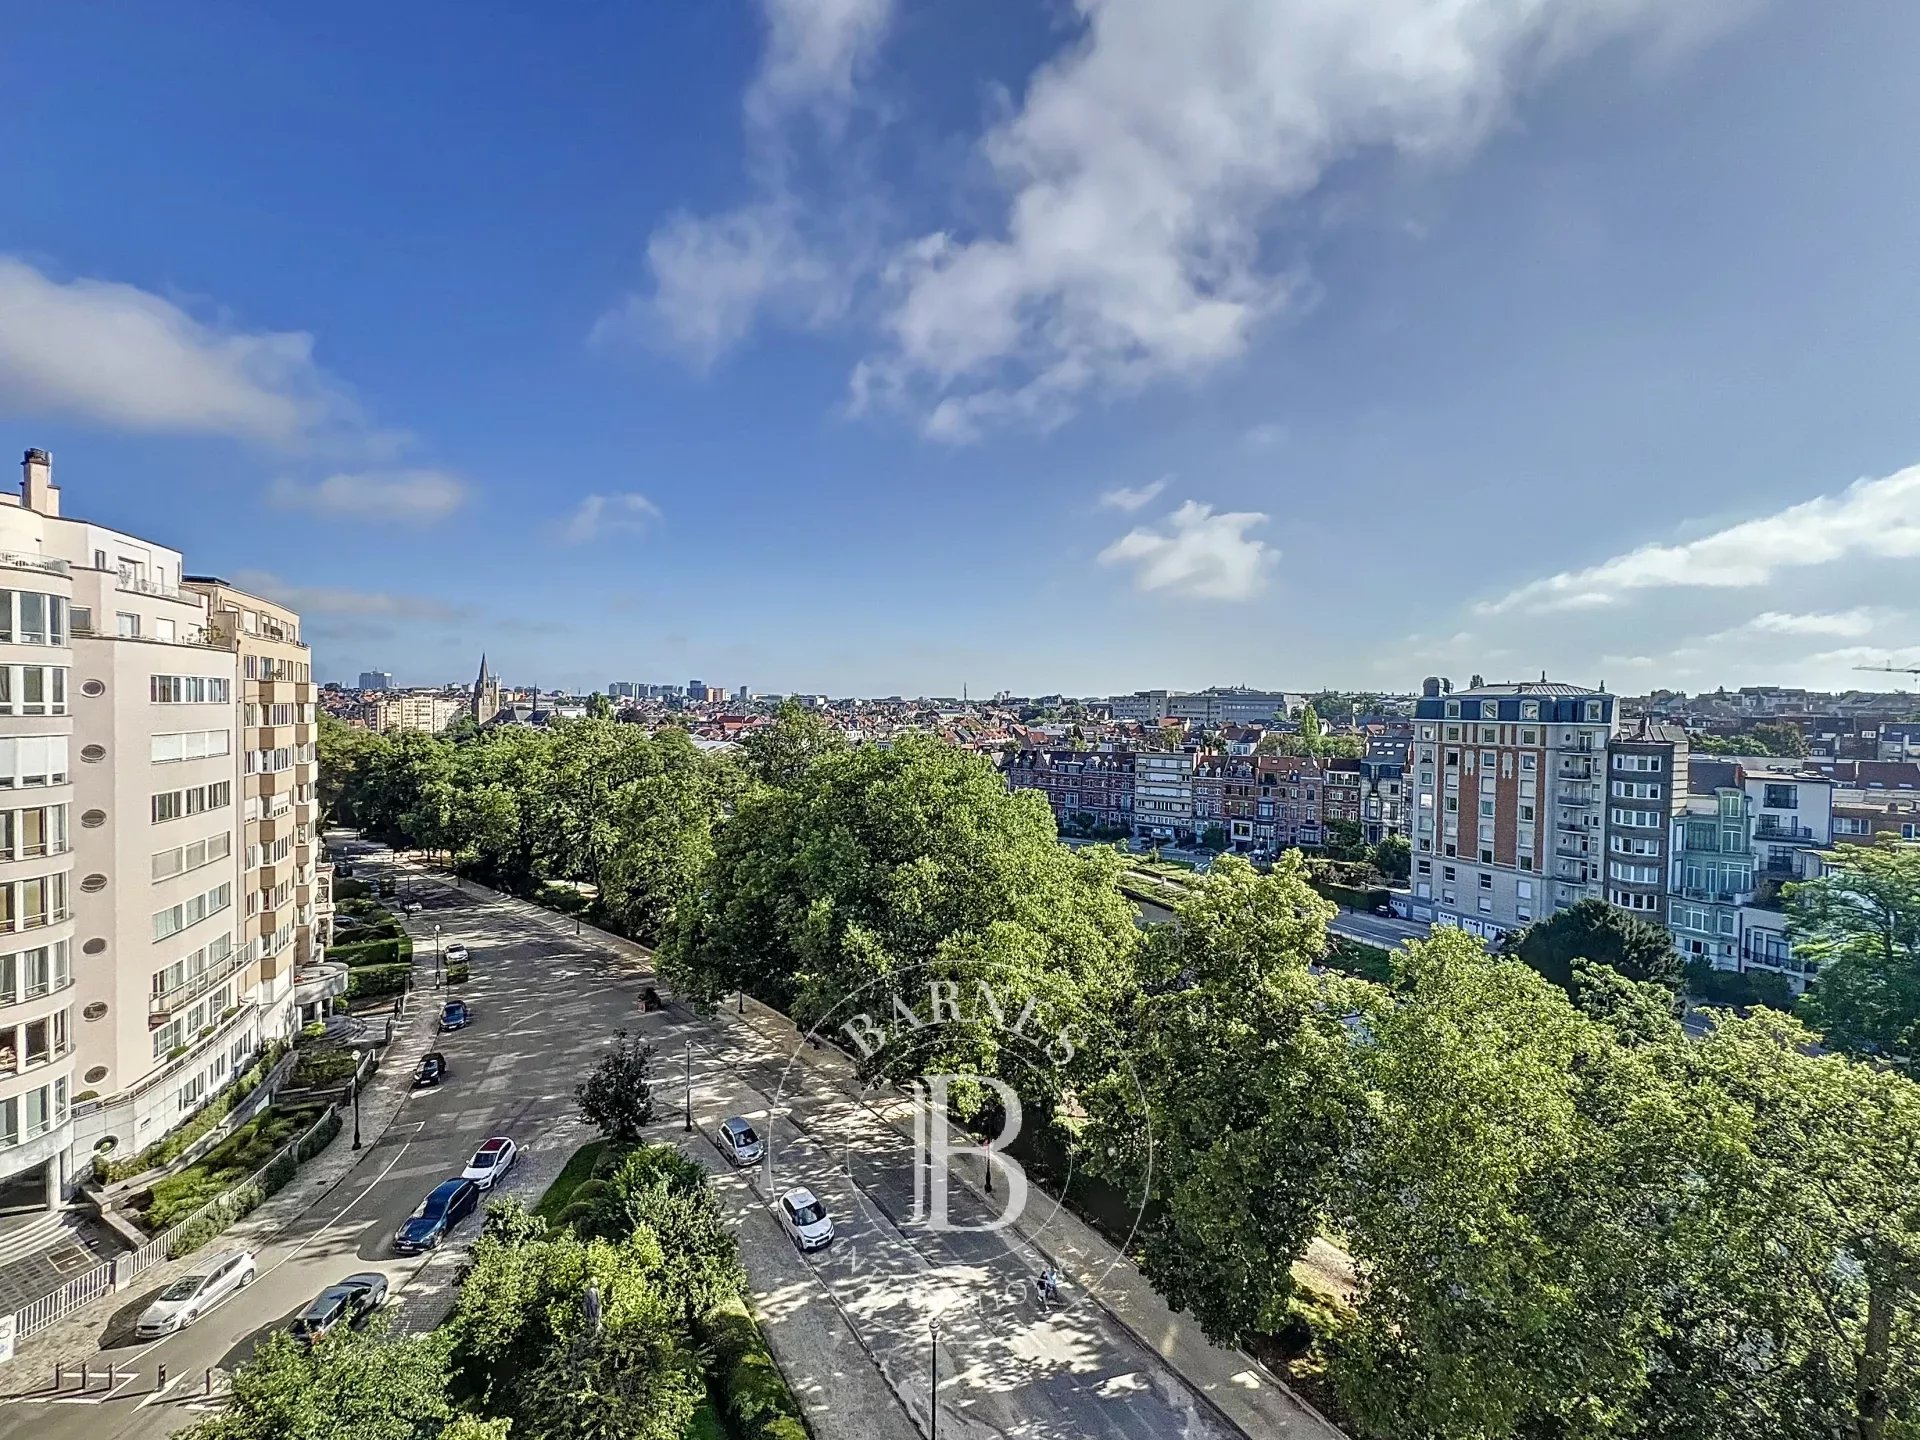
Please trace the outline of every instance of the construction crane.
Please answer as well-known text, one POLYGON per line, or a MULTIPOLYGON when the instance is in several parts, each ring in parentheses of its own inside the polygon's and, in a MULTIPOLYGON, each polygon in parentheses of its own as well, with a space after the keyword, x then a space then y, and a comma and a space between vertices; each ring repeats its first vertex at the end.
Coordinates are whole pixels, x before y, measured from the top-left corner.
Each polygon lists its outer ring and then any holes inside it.
POLYGON ((1920 667, 1908 666, 1880 665, 1878 666, 1856 666, 1852 668, 1858 671, 1868 671, 1906 674, 1920 676, 1920 667))

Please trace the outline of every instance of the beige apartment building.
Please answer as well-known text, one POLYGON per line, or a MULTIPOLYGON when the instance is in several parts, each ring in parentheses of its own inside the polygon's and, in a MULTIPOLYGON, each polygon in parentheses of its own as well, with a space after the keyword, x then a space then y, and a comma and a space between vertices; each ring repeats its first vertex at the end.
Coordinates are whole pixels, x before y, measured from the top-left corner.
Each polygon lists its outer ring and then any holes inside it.
POLYGON ((433 734, 442 734, 455 719, 469 712, 469 706, 461 699, 435 692, 401 692, 377 701, 373 708, 374 728, 380 732, 417 731, 433 734))
POLYGON ((27 451, 20 495, 0 495, 0 862, 0 1202, 58 1202, 101 1148, 122 1156, 152 1143, 190 1117, 269 1040, 294 1028, 296 960, 315 956, 327 892, 313 832, 313 713, 307 655, 290 612, 213 582, 184 582, 182 553, 63 513, 46 453, 27 451))

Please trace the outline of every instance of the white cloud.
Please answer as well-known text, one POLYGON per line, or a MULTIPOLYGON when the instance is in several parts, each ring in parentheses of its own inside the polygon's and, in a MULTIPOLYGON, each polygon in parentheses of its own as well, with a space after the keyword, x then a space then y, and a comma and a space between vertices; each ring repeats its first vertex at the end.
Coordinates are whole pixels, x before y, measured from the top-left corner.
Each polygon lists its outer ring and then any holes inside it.
POLYGON ((275 481, 268 494, 272 502, 282 507, 335 516, 348 516, 374 523, 397 521, 412 524, 431 524, 445 519, 466 503, 469 488, 456 474, 434 468, 334 474, 310 485, 284 477, 275 481))
POLYGON ((213 434, 291 447, 335 427, 357 428, 359 419, 342 389, 313 362, 313 336, 302 332, 245 331, 218 320, 199 320, 171 302, 129 285, 85 278, 59 282, 16 258, 0 257, 0 403, 15 413, 57 412, 132 430, 213 434))
POLYGON ((1512 98, 1557 65, 1622 35, 1669 45, 1738 5, 1741 0, 1353 0, 1334 6, 1322 0, 1077 0, 1085 30, 1033 76, 1018 112, 993 127, 980 147, 1005 199, 1004 225, 971 238, 938 232, 904 248, 895 267, 888 349, 855 372, 856 396, 880 391, 924 402, 930 435, 965 440, 990 423, 1057 424, 1088 393, 1113 393, 1164 376, 1191 377, 1243 353, 1260 322, 1286 305, 1293 285, 1262 244, 1279 208, 1305 200, 1336 161, 1378 149, 1431 159, 1466 154, 1504 118, 1512 98))
POLYGON ((559 538, 566 544, 583 544, 613 533, 641 533, 662 516, 658 507, 645 496, 637 493, 620 493, 609 495, 593 494, 585 497, 559 528, 559 538))
POLYGON ((1248 449, 1267 449, 1279 445, 1289 438, 1289 428, 1283 424, 1271 422, 1252 425, 1241 436, 1241 443, 1248 449))
POLYGON ((470 617, 474 613, 469 608, 426 597, 359 591, 339 587, 303 585, 287 582, 268 571, 240 571, 231 576, 235 587, 289 606, 304 619, 315 617, 339 617, 404 620, 455 621, 470 617))
POLYGON ((1188 500, 1160 528, 1138 527, 1106 547, 1097 558, 1102 565, 1132 565, 1136 589, 1200 598, 1234 600, 1248 599, 1262 590, 1279 553, 1245 532, 1268 521, 1268 515, 1254 512, 1213 513, 1211 506, 1188 500))
POLYGON ((1131 512, 1142 508, 1160 495, 1166 487, 1167 480, 1163 478, 1144 486, 1134 488, 1122 487, 1103 493, 1100 497, 1100 506, 1131 512))
POLYGON ((1920 465, 1880 479, 1863 479, 1836 495, 1817 497, 1764 517, 1739 523, 1684 544, 1647 544, 1586 569, 1556 574, 1527 584, 1494 601, 1475 607, 1485 615, 1523 609, 1554 610, 1615 603, 1628 592, 1672 588, 1749 588, 1766 584, 1782 571, 1830 564, 1847 558, 1920 558, 1920 465))
POLYGON ((596 340, 632 333, 664 339, 703 369, 745 337, 763 311, 772 310, 791 323, 818 327, 844 314, 858 274, 869 268, 861 245, 801 212, 788 181, 795 120, 804 114, 829 136, 836 135, 854 101, 856 76, 884 38, 893 0, 761 0, 767 34, 760 68, 744 100, 750 167, 756 174, 757 199, 711 217, 677 212, 651 234, 646 251, 652 291, 630 295, 597 322, 596 340))
POLYGON ((1750 619, 1743 628, 1755 632, 1770 634, 1857 638, 1870 633, 1887 619, 1886 613, 1869 607, 1861 607, 1841 612, 1815 613, 1764 612, 1750 619))

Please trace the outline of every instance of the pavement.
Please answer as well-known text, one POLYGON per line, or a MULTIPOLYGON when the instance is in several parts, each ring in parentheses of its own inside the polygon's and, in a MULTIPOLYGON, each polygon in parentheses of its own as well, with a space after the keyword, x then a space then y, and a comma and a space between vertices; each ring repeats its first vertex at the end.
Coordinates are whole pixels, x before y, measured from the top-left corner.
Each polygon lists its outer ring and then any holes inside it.
MULTIPOLYGON (((124 1338, 153 1295, 192 1261, 157 1269, 138 1286, 31 1339, 0 1376, 0 1440, 114 1440, 167 1435, 217 1407, 224 1377, 329 1282, 371 1268, 390 1276, 392 1316, 409 1330, 436 1325, 452 1303, 451 1279, 479 1221, 465 1221, 447 1247, 424 1259, 392 1257, 388 1239, 434 1183, 456 1173, 487 1134, 512 1134, 524 1151, 504 1190, 534 1199, 584 1138, 571 1090, 617 1027, 644 1034, 663 1050, 661 1139, 681 1144, 716 1175, 716 1194, 739 1231, 754 1308, 819 1440, 907 1440, 930 1432, 929 1393, 937 1383, 940 1434, 1059 1440, 1082 1437, 1333 1437, 1336 1432, 1243 1353, 1209 1345, 1191 1322, 1170 1312, 1114 1247, 1061 1210, 1046 1227, 937 1233, 911 1219, 915 1182, 911 1104, 901 1095, 852 1093, 844 1056, 799 1045, 783 1018, 763 1009, 701 1017, 677 1006, 646 1016, 637 1003, 652 966, 646 950, 513 898, 416 874, 413 886, 429 908, 410 918, 421 984, 432 986, 433 935, 472 946, 472 1028, 431 1038, 435 993, 422 988, 406 1034, 362 1100, 363 1150, 350 1151, 351 1127, 293 1183, 206 1252, 245 1242, 256 1250, 259 1279, 185 1332, 143 1347, 124 1338), (798 1177, 815 1188, 836 1220, 836 1243, 804 1257, 785 1237, 769 1202, 798 1177), (734 1170, 707 1141, 721 1119, 744 1114, 774 1134, 778 1169, 734 1170), (438 1090, 407 1091, 411 1057, 430 1046, 447 1054, 451 1076, 438 1090), (1065 1277, 1058 1310, 1043 1310, 1032 1295, 1031 1277, 1050 1259, 1065 1277), (54 1359, 93 1370, 91 1389, 49 1390, 54 1359)), ((995 1219, 994 1201, 963 1183, 950 1194, 954 1217, 967 1224, 995 1219)), ((378 876, 397 863, 368 853, 359 869, 378 876)))

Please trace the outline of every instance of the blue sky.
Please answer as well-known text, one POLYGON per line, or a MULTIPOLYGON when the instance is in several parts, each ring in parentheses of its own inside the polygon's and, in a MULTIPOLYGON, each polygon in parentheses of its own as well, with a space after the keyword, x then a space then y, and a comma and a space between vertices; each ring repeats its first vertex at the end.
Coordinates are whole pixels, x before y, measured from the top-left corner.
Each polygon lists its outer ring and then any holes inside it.
POLYGON ((194 565, 280 593, 304 608, 323 679, 384 667, 409 683, 468 677, 483 646, 508 679, 587 687, 620 677, 858 693, 1103 692, 1212 683, 1412 687, 1427 672, 1604 680, 1611 686, 1852 682, 1856 663, 1920 661, 1920 295, 1919 8, 1853 0, 1815 7, 1760 0, 1239 0, 725 0, 616 6, 196 4, 183 13, 127 4, 16 13, 0 175, 0 411, 16 445, 52 448, 69 510, 185 547, 194 565))

